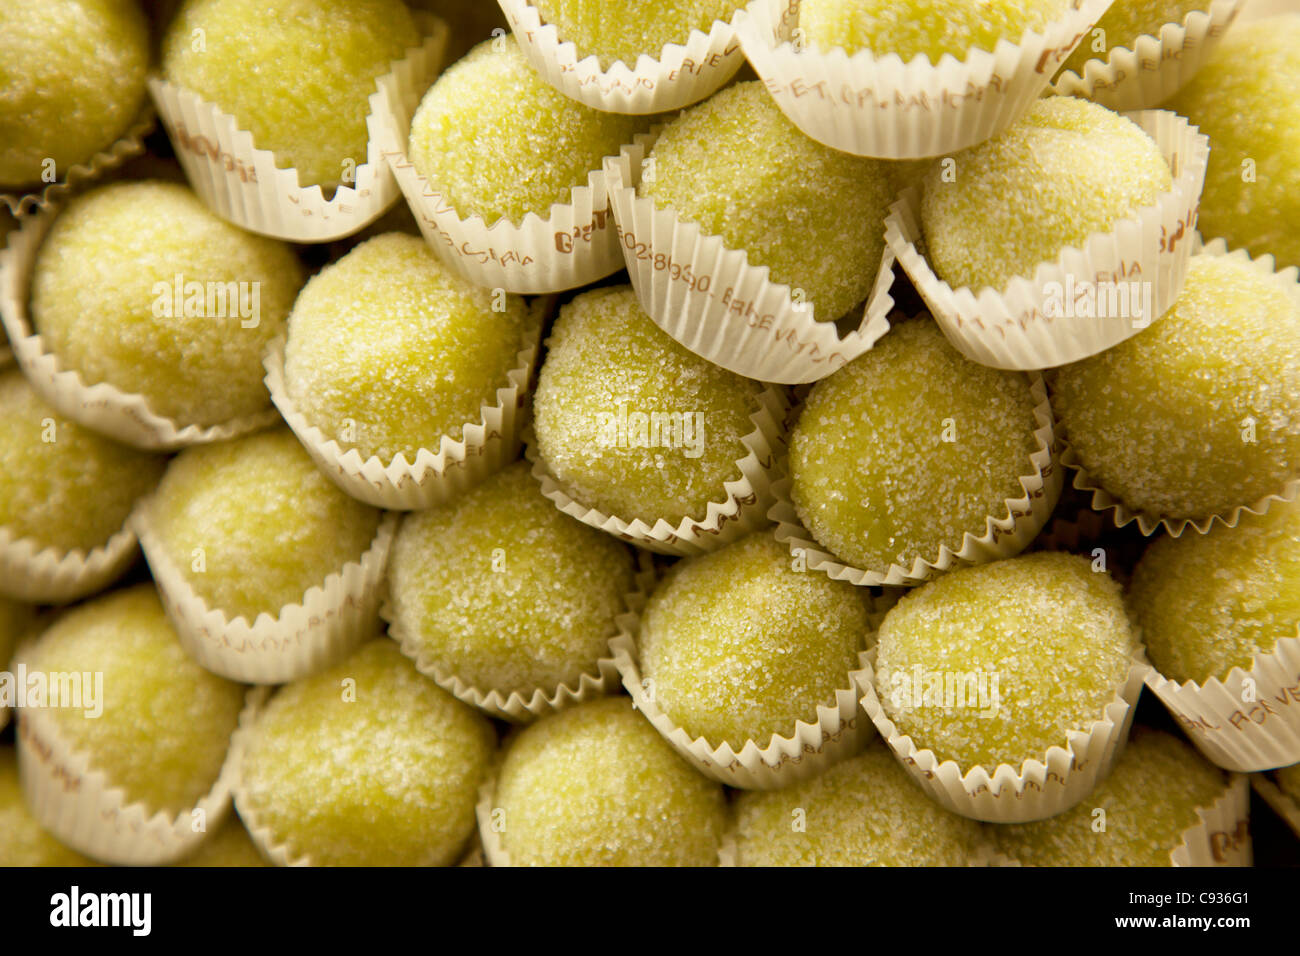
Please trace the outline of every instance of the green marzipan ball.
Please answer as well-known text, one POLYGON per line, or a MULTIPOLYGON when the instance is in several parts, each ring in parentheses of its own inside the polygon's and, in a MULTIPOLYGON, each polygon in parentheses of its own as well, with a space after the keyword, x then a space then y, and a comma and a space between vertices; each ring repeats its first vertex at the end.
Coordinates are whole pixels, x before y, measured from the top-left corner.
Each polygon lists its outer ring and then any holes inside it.
POLYGON ((541 720, 521 732, 507 748, 496 786, 494 812, 504 814, 501 840, 513 866, 715 866, 727 815, 723 788, 696 771, 635 710, 626 696, 589 701, 541 720))
POLYGON ((1115 0, 1075 49, 1062 67, 1062 71, 1072 70, 1082 77, 1085 63, 1091 59, 1106 60, 1114 48, 1123 47, 1133 51, 1138 38, 1144 36, 1158 36, 1163 25, 1172 23, 1181 24, 1190 12, 1197 11, 1208 11, 1212 0, 1115 0))
POLYGON ((623 0, 534 0, 542 23, 555 25, 561 42, 570 41, 577 47, 579 60, 590 54, 598 55, 602 69, 608 70, 616 60, 634 68, 640 54, 658 60, 663 47, 669 43, 685 45, 693 29, 708 34, 715 20, 728 21, 739 8, 745 5, 744 0, 643 0, 632 5, 623 0))
POLYGON ((92 867, 100 865, 61 843, 43 829, 27 808, 21 788, 15 749, 7 746, 0 749, 0 867, 92 867))
POLYGON ((477 790, 489 766, 495 742, 489 722, 417 672, 391 641, 380 639, 366 643, 348 659, 322 673, 287 685, 267 704, 254 729, 241 767, 246 804, 240 807, 270 829, 273 843, 287 845, 294 856, 309 856, 316 866, 442 866, 456 862, 473 830, 477 790))

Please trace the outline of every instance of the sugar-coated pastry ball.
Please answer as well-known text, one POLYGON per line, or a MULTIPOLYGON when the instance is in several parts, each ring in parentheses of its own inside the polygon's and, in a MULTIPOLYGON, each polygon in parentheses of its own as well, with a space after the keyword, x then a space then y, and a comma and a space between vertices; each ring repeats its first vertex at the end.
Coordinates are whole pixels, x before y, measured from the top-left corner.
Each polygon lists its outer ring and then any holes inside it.
POLYGON ((205 671, 184 651, 153 587, 146 584, 108 594, 66 612, 45 631, 26 658, 29 671, 99 675, 92 683, 83 684, 81 707, 50 707, 41 714, 53 721, 59 735, 73 750, 87 755, 91 768, 104 772, 110 784, 125 789, 127 803, 142 802, 151 813, 161 811, 171 815, 186 813, 211 791, 220 774, 244 701, 244 687, 205 671))
POLYGON ((754 534, 711 554, 680 562, 654 592, 643 614, 640 637, 640 668, 657 705, 692 738, 704 737, 714 748, 726 742, 738 753, 749 739, 764 749, 774 734, 792 737, 798 720, 815 725, 818 706, 834 706, 837 690, 847 688, 869 628, 868 613, 860 592, 850 583, 834 581, 821 574, 794 570, 788 549, 768 534, 754 534))
POLYGON ((137 499, 153 488, 161 476, 167 459, 128 448, 66 419, 36 395, 19 370, 0 373, 0 525, 14 534, 63 551, 88 551, 106 544, 123 526, 137 499))
POLYGON ((1085 62, 1091 59, 1107 60, 1114 48, 1122 47, 1134 51, 1137 38, 1148 35, 1158 37, 1164 24, 1181 24, 1190 12, 1208 10, 1213 0, 1115 0, 1082 40, 1062 66, 1062 70, 1072 70, 1082 76, 1085 62))
POLYGON ((150 59, 148 27, 136 3, 119 0, 8 0, 0 6, 0 189, 29 186, 65 179, 70 167, 85 163, 123 136, 139 114, 145 102, 145 79, 150 59))
POLYGON ((259 824, 270 828, 273 843, 286 845, 293 856, 308 856, 318 866, 441 866, 456 862, 473 830, 476 797, 496 743, 487 720, 418 673, 389 640, 368 641, 348 659, 318 675, 289 684, 273 697, 258 720, 242 762, 241 813, 255 814, 259 824))
POLYGON ((657 60, 666 44, 685 45, 693 29, 708 34, 716 20, 729 21, 738 8, 745 5, 744 0, 654 0, 632 4, 619 0, 535 0, 534 4, 544 24, 555 24, 560 40, 574 42, 580 59, 593 53, 598 56, 603 69, 608 69, 615 60, 634 68, 640 54, 657 60))
POLYGON ((245 617, 251 624, 261 612, 276 618, 283 606, 301 602, 308 588, 323 586, 328 576, 359 560, 376 535, 381 513, 343 493, 320 471, 289 430, 281 428, 229 441, 188 448, 172 461, 159 486, 150 521, 160 547, 198 595, 229 618, 245 617))
POLYGON ((1275 773, 1278 786, 1295 800, 1300 801, 1300 763, 1279 769, 1275 773))
POLYGON ((876 741, 861 754, 834 765, 817 776, 776 791, 740 791, 735 803, 737 863, 744 866, 970 866, 988 845, 979 823, 944 809, 920 790, 888 749, 876 741))
POLYGON ((1055 260, 1064 247, 1081 245, 1092 234, 1110 230, 1115 224, 1151 204, 1173 186, 1170 171, 1153 139, 1132 121, 1097 104, 1071 97, 1051 97, 1038 100, 1021 119, 992 139, 954 155, 951 164, 937 159, 923 180, 921 222, 930 263, 937 275, 954 287, 1002 289, 1015 275, 1031 278, 1039 263, 1055 260))
POLYGON ((700 358, 662 332, 642 309, 633 290, 625 286, 587 291, 564 306, 553 328, 535 396, 535 428, 539 455, 572 496, 585 505, 627 519, 640 518, 651 524, 660 517, 674 524, 683 517, 704 519, 709 501, 726 501, 725 483, 741 477, 736 463, 749 453, 740 439, 753 432, 761 385, 700 358))
POLYGON ((407 515, 395 540, 389 568, 389 593, 393 620, 417 646, 421 657, 480 691, 521 692, 526 699, 536 687, 550 693, 560 684, 575 684, 582 673, 595 673, 597 660, 608 655, 608 641, 617 632, 616 617, 626 611, 624 597, 634 586, 635 567, 631 550, 616 538, 565 515, 544 498, 526 463, 518 462, 448 504, 407 515))
POLYGON ((204 842, 196 852, 178 864, 183 867, 204 868, 265 867, 269 865, 262 857, 242 823, 232 814, 221 826, 218 832, 204 842))
POLYGON ((525 729, 508 747, 496 782, 494 813, 503 825, 499 835, 512 865, 547 866, 714 866, 728 816, 722 787, 696 771, 635 711, 629 698, 620 696, 587 702, 541 720, 525 729))
POLYGON ((1234 26, 1192 80, 1163 106, 1185 116, 1209 137, 1211 150, 1205 184, 1200 201, 1197 228, 1205 238, 1223 237, 1231 247, 1244 247, 1253 255, 1274 254, 1279 266, 1300 265, 1300 150, 1300 115, 1294 108, 1296 90, 1300 88, 1300 13, 1291 14, 1234 26))
POLYGON ((987 517, 1006 517, 1005 500, 1025 494, 1018 477, 1034 473, 1029 456, 1035 447, 1035 404, 1026 375, 992 369, 963 359, 932 321, 921 319, 900 323, 870 351, 816 384, 791 434, 792 497, 801 520, 817 541, 851 566, 882 573, 895 563, 909 569, 916 557, 934 559, 942 543, 957 550, 965 533, 984 535, 987 517))
POLYGON ((1106 572, 1094 572, 1089 559, 1060 552, 1043 552, 950 572, 904 595, 886 616, 879 630, 875 683, 881 705, 901 734, 910 736, 918 749, 931 749, 941 761, 952 759, 964 770, 980 764, 990 771, 1001 762, 1018 768, 1028 757, 1043 760, 1049 746, 1066 746, 1068 734, 1101 719, 1129 672, 1135 641, 1117 585, 1106 572))
POLYGON ((272 5, 258 0, 187 0, 167 31, 163 44, 162 69, 166 80, 195 93, 236 118, 241 128, 250 131, 257 148, 272 151, 280 168, 297 167, 300 185, 318 184, 328 188, 347 181, 367 158, 369 96, 377 91, 375 79, 390 72, 392 64, 421 42, 420 32, 402 0, 283 0, 272 5))
POLYGON ((868 296, 879 269, 883 252, 884 216, 893 197, 882 163, 836 151, 807 137, 782 112, 759 81, 739 83, 684 111, 664 129, 648 155, 639 191, 661 207, 672 208, 684 220, 698 223, 705 234, 721 236, 728 247, 746 251, 750 265, 769 267, 772 281, 800 289, 817 320, 836 320, 868 296))
POLYGON ((212 214, 188 188, 178 184, 152 181, 112 183, 75 198, 56 220, 38 253, 33 278, 31 309, 34 326, 64 367, 78 372, 87 385, 106 382, 127 393, 143 395, 154 412, 184 424, 214 425, 261 411, 269 404, 261 358, 267 344, 281 329, 302 280, 302 268, 289 245, 245 232, 212 214))
POLYGON ((0 749, 0 867, 91 867, 99 865, 66 846, 44 830, 27 808, 21 787, 14 748, 6 746, 0 749))
POLYGON ((1235 529, 1218 523, 1205 535, 1186 533, 1176 538, 1164 535, 1150 546, 1136 568, 1128 600, 1152 663, 1164 677, 1179 682, 1226 678, 1233 667, 1250 670, 1255 652, 1270 653, 1279 638, 1295 638, 1300 632, 1300 503, 1274 503, 1264 515, 1243 514, 1235 529))
POLYGON ((488 225, 505 218, 518 225, 529 211, 545 218, 554 203, 569 203, 573 187, 586 186, 589 172, 599 169, 605 156, 614 155, 648 124, 648 118, 601 112, 577 102, 555 89, 530 66, 512 36, 483 42, 439 77, 424 97, 412 120, 408 152, 415 169, 464 217, 480 216, 488 225))
POLYGON ((986 0, 980 3, 958 0, 804 0, 799 10, 799 26, 807 43, 824 52, 843 47, 849 54, 866 49, 878 56, 896 52, 906 63, 919 55, 936 64, 945 53, 963 62, 970 48, 992 51, 1000 39, 1017 45, 1026 30, 1040 30, 1066 13, 1069 0, 986 0))
POLYGON ((1026 866, 1171 867, 1171 854, 1179 845, 1184 831, 1201 823, 1196 809, 1208 809, 1226 790, 1227 776, 1200 756, 1185 740, 1165 732, 1137 727, 1111 773, 1080 803, 1058 816, 1026 824, 1000 825, 988 828, 1002 853, 1026 866))
POLYGON ((363 459, 375 455, 386 464, 400 453, 412 463, 421 447, 437 452, 443 435, 462 440, 465 423, 480 423, 482 406, 497 404, 497 390, 511 384, 507 373, 519 366, 518 354, 532 325, 522 297, 504 296, 504 312, 493 309, 498 301, 492 290, 475 286, 446 267, 420 237, 390 232, 367 241, 313 277, 299 295, 289 319, 285 369, 285 385, 300 413, 343 447, 357 449, 363 459))
POLYGON ((1135 511, 1172 518, 1204 518, 1279 492, 1300 466, 1300 304, 1270 278, 1231 258, 1195 255, 1190 262, 1185 284, 1175 305, 1152 326, 1103 353, 1059 369, 1053 379, 1053 403, 1073 449, 1096 482, 1135 511))

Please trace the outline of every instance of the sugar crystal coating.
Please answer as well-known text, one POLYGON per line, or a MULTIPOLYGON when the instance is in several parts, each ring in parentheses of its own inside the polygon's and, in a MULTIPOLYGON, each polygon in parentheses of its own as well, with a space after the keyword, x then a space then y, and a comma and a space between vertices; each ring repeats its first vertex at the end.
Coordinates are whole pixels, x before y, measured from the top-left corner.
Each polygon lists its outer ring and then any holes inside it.
POLYGON ((99 865, 63 844, 44 830, 27 808, 19 779, 18 766, 14 749, 8 746, 0 748, 0 867, 91 867, 99 865))
POLYGON ((538 721, 519 734, 507 748, 496 785, 494 811, 504 825, 499 834, 513 866, 711 866, 717 863, 717 849, 726 825, 726 806, 722 787, 696 771, 635 710, 627 697, 612 697, 584 703, 538 721))
POLYGON ((736 10, 745 5, 743 0, 653 0, 630 4, 620 0, 534 0, 543 24, 555 24, 561 42, 574 42, 580 59, 592 54, 598 55, 602 69, 608 70, 615 60, 635 68, 639 54, 658 60, 664 46, 670 43, 684 45, 694 29, 707 34, 716 20, 729 21, 736 10))
POLYGON ((1082 76, 1085 63, 1091 59, 1106 60, 1115 48, 1122 47, 1135 51, 1137 39, 1143 36, 1158 36, 1164 24, 1181 24, 1191 11, 1207 11, 1212 0, 1115 0, 1065 61, 1062 70, 1072 70, 1082 76))
POLYGON ((217 833, 206 840, 195 853, 178 864, 183 867, 220 868, 251 867, 264 867, 269 865, 262 857, 241 821, 233 813, 220 827, 217 833))

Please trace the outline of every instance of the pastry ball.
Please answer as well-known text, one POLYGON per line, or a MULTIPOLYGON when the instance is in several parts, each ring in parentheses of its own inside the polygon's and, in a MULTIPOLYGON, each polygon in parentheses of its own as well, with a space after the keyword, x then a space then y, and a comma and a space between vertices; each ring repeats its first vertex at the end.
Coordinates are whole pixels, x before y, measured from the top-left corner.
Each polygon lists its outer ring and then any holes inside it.
POLYGON ((816 384, 791 434, 792 497, 801 521, 818 542, 852 567, 883 573, 894 563, 909 569, 917 557, 933 560, 941 544, 959 548, 964 533, 984 535, 987 517, 1006 517, 1005 500, 1025 494, 1018 477, 1034 473, 1029 456, 1036 449, 1034 401, 1026 375, 992 369, 964 359, 948 342, 936 324, 927 319, 901 322, 871 350, 816 384))
POLYGON ((76 197, 57 219, 39 251, 33 277, 31 308, 33 324, 64 367, 78 372, 87 385, 107 382, 125 392, 141 394, 155 413, 189 425, 212 426, 261 411, 269 405, 261 359, 266 346, 279 333, 302 280, 302 268, 289 245, 245 232, 212 214, 189 189, 179 184, 152 181, 114 183, 76 197))
POLYGON ((1085 63, 1091 59, 1107 60, 1114 48, 1122 47, 1133 51, 1138 38, 1147 35, 1158 37, 1164 24, 1181 24, 1192 11, 1208 11, 1212 0, 1115 0, 1065 61, 1061 71, 1071 70, 1082 76, 1085 63))
POLYGON ((764 749, 774 734, 792 738, 798 720, 816 724, 818 705, 834 706, 837 690, 848 687, 869 627, 866 605, 856 587, 818 574, 793 570, 789 551, 768 534, 753 534, 714 553, 679 563, 652 595, 643 614, 640 637, 640 663, 647 690, 665 714, 694 738, 703 737, 715 748, 726 742, 738 753, 749 739, 764 749))
POLYGON ((1103 353, 1059 369, 1053 379, 1053 404, 1074 450, 1095 481, 1133 510, 1169 518, 1205 518, 1280 491, 1300 468, 1300 304, 1269 277, 1232 258, 1197 255, 1191 259, 1185 284, 1175 305, 1152 326, 1103 353))
POLYGON ((921 220, 929 261, 936 274, 953 287, 1002 289, 1014 276, 1031 278, 1040 262, 1054 261, 1065 246, 1080 246, 1091 234, 1107 231, 1172 188, 1172 176, 1155 141, 1132 121, 1097 104, 1071 97, 1050 97, 1038 100, 1021 119, 994 138, 956 154, 951 165, 937 159, 923 180, 921 220))
POLYGON ((190 812, 216 785, 244 702, 244 687, 205 671, 184 651, 153 587, 146 584, 107 594, 66 612, 45 631, 26 658, 28 672, 102 674, 102 687, 96 676, 93 695, 89 681, 83 684, 81 707, 51 707, 43 712, 69 747, 88 756, 91 768, 103 771, 112 785, 125 789, 127 803, 142 802, 150 813, 161 811, 171 816, 190 812))
POLYGON ((881 264, 885 216, 893 195, 882 163, 836 151, 807 137, 784 115, 759 81, 739 83, 684 111, 665 128, 648 155, 639 193, 652 198, 657 206, 671 208, 684 220, 698 223, 705 234, 721 236, 729 248, 746 251, 750 265, 769 267, 772 281, 801 289, 817 320, 836 320, 868 296, 881 264))
POLYGON ((1163 106, 1183 115, 1209 137, 1211 150, 1205 184, 1201 197, 1197 228, 1206 239, 1223 237, 1231 247, 1247 248, 1252 255, 1273 254, 1279 266, 1300 265, 1300 141, 1300 114, 1292 107, 1300 84, 1300 14, 1295 13, 1234 26, 1193 79, 1163 106))
POLYGON ((579 59, 592 54, 598 55, 602 69, 608 70, 616 60, 634 68, 640 54, 658 60, 666 44, 685 45, 693 29, 708 34, 716 20, 729 21, 737 9, 745 5, 745 0, 657 0, 653 3, 629 4, 622 0, 533 0, 542 22, 555 25, 560 39, 575 43, 579 59))
POLYGON ((698 773, 635 711, 629 698, 620 696, 587 702, 541 720, 524 730, 508 747, 497 779, 493 816, 512 866, 714 866, 727 819, 723 787, 698 773))
POLYGON ((614 537, 565 515, 541 494, 526 462, 518 462, 447 505, 407 515, 395 540, 388 570, 391 619, 415 642, 422 660, 482 691, 521 692, 526 698, 535 687, 550 693, 560 684, 574 685, 582 673, 595 673, 597 660, 608 655, 608 641, 617 632, 616 617, 625 612, 625 595, 634 588, 635 566, 631 550, 614 537))
POLYGON ((920 55, 935 64, 946 54, 964 62, 971 47, 991 52, 1002 38, 1017 45, 1026 30, 1040 31, 1048 24, 1064 16, 1070 0, 994 0, 977 3, 958 0, 804 0, 799 10, 799 26, 806 42, 821 52, 843 47, 850 54, 866 49, 878 56, 896 52, 905 63, 920 55))
POLYGON ((243 615, 251 624, 261 612, 276 618, 283 606, 301 602, 308 588, 324 585, 326 578, 367 552, 379 526, 380 512, 342 493, 316 466, 288 429, 280 428, 229 441, 189 448, 174 459, 160 483, 150 518, 160 548, 209 607, 218 608, 231 620, 243 615))
POLYGON ((140 113, 145 101, 145 79, 150 60, 148 27, 137 3, 120 0, 8 0, 0 6, 0 189, 29 186, 65 179, 70 167, 87 162, 124 135, 140 113))
POLYGON ((1228 778, 1180 738, 1161 731, 1137 727, 1111 773, 1080 803, 1058 816, 1026 824, 1002 825, 988 828, 1002 853, 1026 866, 1171 867, 1171 854, 1181 842, 1183 831, 1200 824, 1197 808, 1208 808, 1224 793, 1228 778))
POLYGON ((1279 638, 1295 638, 1300 631, 1300 502, 1274 503, 1264 515, 1243 514, 1236 529, 1218 523, 1205 535, 1186 533, 1177 538, 1163 535, 1149 547, 1136 569, 1128 600, 1152 663, 1163 676, 1177 682, 1224 679, 1234 667, 1250 670, 1255 652, 1270 653, 1279 638))
POLYGON ((1104 572, 1092 572, 1089 559, 1060 552, 1043 552, 950 572, 904 595, 886 616, 879 630, 875 682, 882 708, 901 734, 910 736, 918 749, 931 749, 941 761, 952 759, 964 770, 979 764, 990 771, 1000 763, 1018 767, 1028 758, 1043 759, 1049 746, 1066 744, 1068 734, 1101 719, 1127 675, 1136 644, 1117 584, 1104 572))
POLYGON ((162 68, 165 80, 199 95, 236 118, 241 128, 251 132, 256 147, 274 152, 279 168, 297 167, 299 184, 332 187, 347 179, 367 159, 369 96, 377 90, 375 79, 390 72, 393 63, 423 41, 409 10, 400 0, 285 0, 272 4, 257 0, 188 0, 168 29, 163 43, 162 68))
POLYGON ((101 546, 122 529, 137 499, 158 483, 166 463, 165 457, 146 454, 119 444, 66 419, 37 396, 18 369, 0 373, 0 525, 13 534, 65 552, 74 550, 89 551, 101 546))
POLYGON ((309 856, 317 866, 439 866, 456 862, 473 830, 477 791, 489 766, 496 740, 489 722, 417 672, 390 640, 368 641, 348 659, 321 674, 287 685, 270 701, 256 724, 242 763, 241 813, 255 814, 259 824, 269 827, 274 843, 287 845, 293 856, 309 856))
POLYGON ((313 277, 298 296, 289 319, 284 383, 299 412, 344 448, 355 448, 364 460, 374 455, 386 463, 401 454, 412 463, 421 447, 437 452, 443 435, 462 440, 465 423, 480 423, 482 406, 497 404, 497 390, 510 384, 508 373, 519 365, 517 356, 533 327, 523 298, 511 295, 500 302, 492 290, 476 287, 444 265, 421 238, 392 232, 367 241, 313 277))
POLYGON ((201 845, 197 852, 179 864, 184 867, 203 868, 265 867, 269 865, 262 857, 242 823, 233 814, 220 827, 217 833, 201 845))
POLYGON ((887 748, 876 742, 859 755, 840 762, 813 778, 776 791, 741 791, 735 801, 737 863, 744 866, 970 866, 987 846, 980 824, 945 810, 919 789, 887 748))
POLYGON ((628 286, 597 289, 578 296, 562 308, 551 333, 534 400, 537 447, 540 456, 570 494, 585 505, 630 520, 638 517, 651 524, 660 517, 674 524, 686 516, 700 521, 706 516, 708 503, 726 501, 725 483, 742 477, 737 462, 749 454, 741 439, 757 429, 750 417, 757 413, 762 386, 695 355, 658 328, 641 307, 633 290, 628 286))
POLYGON ((0 747, 0 867, 94 867, 98 864, 61 843, 43 829, 27 808, 21 787, 15 751, 11 746, 0 747))
POLYGON ((482 43, 442 74, 425 95, 412 120, 408 153, 414 166, 463 218, 478 216, 490 225, 504 218, 518 226, 529 211, 545 218, 554 203, 569 203, 573 187, 586 186, 588 175, 649 124, 649 118, 600 112, 575 101, 554 88, 530 66, 511 35, 482 43))

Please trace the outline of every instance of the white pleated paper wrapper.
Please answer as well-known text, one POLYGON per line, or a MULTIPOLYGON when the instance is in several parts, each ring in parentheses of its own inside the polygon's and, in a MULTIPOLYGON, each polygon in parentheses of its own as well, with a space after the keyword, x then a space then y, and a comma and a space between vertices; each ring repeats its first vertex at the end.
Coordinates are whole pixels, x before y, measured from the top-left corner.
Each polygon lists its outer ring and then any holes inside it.
POLYGON ((1003 290, 955 288, 937 277, 918 246, 921 241, 920 195, 913 187, 904 191, 886 219, 886 240, 950 341, 969 359, 996 368, 1030 370, 1058 366, 1097 354, 1142 331, 1171 307, 1181 291, 1193 245, 1200 196, 1208 159, 1208 139, 1181 117, 1166 111, 1144 111, 1126 115, 1152 136, 1173 173, 1173 186, 1150 205, 1119 221, 1111 231, 1091 234, 1081 247, 1066 247, 1055 260, 1039 264, 1032 279, 1014 277, 1003 290), (1150 315, 1138 317, 1065 315, 1074 305, 1063 301, 1072 289, 1081 294, 1091 284, 1097 302, 1109 310, 1112 290, 1117 312, 1134 311, 1119 293, 1150 285, 1150 315))
MULTIPOLYGON (((1124 111, 1154 108, 1174 94, 1204 65, 1242 8, 1244 0, 1213 0, 1207 9, 1190 11, 1181 22, 1164 24, 1157 33, 1134 38, 1129 46, 1114 46, 1105 57, 1090 58, 1083 66, 1083 75, 1070 70, 1059 75, 1052 84, 1054 93, 1086 98, 1115 111, 1124 111)), ((1086 49, 1091 42, 1090 32, 1080 44, 1086 49)))
POLYGON ((654 199, 636 195, 644 158, 652 140, 641 137, 604 164, 617 231, 617 241, 641 306, 661 329, 692 352, 736 373, 762 381, 789 384, 817 381, 871 348, 889 329, 887 316, 895 304, 889 293, 893 280, 893 254, 887 245, 859 325, 841 336, 835 321, 817 322, 814 303, 796 301, 790 286, 771 281, 769 267, 750 265, 746 251, 727 248, 722 237, 704 234, 698 224, 681 220, 672 208, 656 208, 654 199))
POLYGON ((582 55, 572 41, 563 41, 555 25, 543 23, 537 9, 526 0, 498 0, 524 56, 545 80, 570 98, 600 111, 629 114, 651 114, 676 110, 705 98, 728 82, 746 60, 736 35, 735 25, 739 11, 728 21, 715 21, 707 32, 693 29, 684 44, 666 44, 656 58, 642 53, 632 67, 618 60, 607 70, 602 69, 597 55, 582 55))
POLYGON ((1028 472, 1018 479, 1024 494, 1014 499, 1004 499, 997 515, 986 515, 979 536, 966 531, 955 549, 947 544, 940 545, 933 559, 917 556, 909 567, 893 564, 884 572, 868 571, 841 563, 832 553, 824 549, 802 525, 791 497, 792 478, 784 476, 773 488, 777 500, 768 515, 776 523, 775 536, 797 557, 802 556, 808 569, 860 586, 904 586, 917 584, 950 569, 1014 556, 1024 550, 1045 525, 1059 498, 1063 483, 1064 470, 1058 461, 1052 414, 1042 376, 1035 375, 1030 389, 1037 403, 1033 412, 1038 426, 1034 432, 1036 448, 1028 457, 1028 472))
POLYGON ((799 2, 785 9, 775 0, 754 0, 738 18, 736 28, 745 54, 782 111, 808 136, 826 145, 858 155, 897 160, 940 156, 983 142, 1012 124, 1042 93, 1061 64, 1110 4, 1110 0, 1074 0, 1060 19, 1047 25, 1043 32, 1026 31, 1015 44, 1001 39, 993 52, 971 49, 963 62, 947 54, 935 66, 923 55, 905 64, 897 53, 878 56, 866 49, 849 56, 841 47, 825 54, 814 49, 800 50, 791 42, 798 22, 799 2))
POLYGON ((570 495, 540 456, 532 425, 525 428, 525 455, 544 496, 565 514, 635 545, 663 554, 690 556, 712 552, 741 537, 768 524, 767 513, 774 500, 772 486, 779 477, 781 459, 785 451, 783 425, 789 402, 782 389, 770 385, 757 398, 756 409, 750 417, 756 429, 740 439, 749 454, 736 462, 741 477, 725 482, 716 500, 709 501, 703 521, 683 517, 674 525, 662 517, 650 524, 637 517, 630 520, 585 506, 570 495))
POLYGON ((366 552, 306 591, 300 602, 283 606, 274 617, 263 612, 251 623, 242 615, 230 620, 222 609, 210 607, 171 559, 152 526, 152 500, 136 511, 133 522, 164 606, 186 651, 204 668, 228 679, 251 684, 280 684, 306 677, 334 664, 375 632, 387 559, 396 528, 397 515, 384 515, 366 552))
POLYGON ((10 234, 8 244, 0 253, 0 319, 22 370, 32 388, 61 414, 86 427, 138 449, 158 451, 229 439, 269 426, 280 419, 274 407, 215 426, 187 425, 154 412, 143 395, 125 392, 106 382, 86 385, 79 372, 64 368, 57 355, 47 350, 42 336, 35 334, 27 306, 36 254, 59 209, 50 206, 27 218, 21 228, 10 234))
POLYGON ((1092 721, 1085 729, 1070 732, 1065 746, 1052 745, 1042 759, 1028 758, 1018 768, 1001 763, 991 772, 978 764, 964 773, 954 759, 940 762, 932 750, 917 748, 910 737, 902 734, 884 711, 874 686, 875 647, 864 655, 865 665, 857 677, 863 708, 901 763, 926 793, 944 808, 966 817, 992 823, 1022 823, 1043 819, 1068 810, 1085 798, 1108 773, 1126 741, 1149 665, 1140 652, 1134 654, 1130 670, 1100 719, 1092 721))
POLYGON ((1250 867, 1253 861, 1253 850, 1249 828, 1249 781, 1244 775, 1234 775, 1224 792, 1210 807, 1196 809, 1201 822, 1183 831, 1179 845, 1171 853, 1172 865, 1178 867, 1250 867))
POLYGON ((104 544, 87 552, 80 549, 65 551, 41 544, 31 538, 16 538, 8 528, 0 526, 0 594, 14 600, 37 604, 64 604, 101 591, 124 574, 134 562, 137 554, 137 536, 128 522, 104 544))
POLYGON ((1300 837, 1300 802, 1281 789, 1267 774, 1255 774, 1250 776, 1251 786, 1255 791, 1298 837, 1300 837))
POLYGON ((519 457, 521 421, 539 351, 538 344, 545 308, 535 307, 535 324, 526 335, 527 347, 517 353, 516 367, 507 373, 507 385, 496 390, 496 404, 482 406, 478 420, 464 424, 459 441, 448 435, 440 436, 436 450, 421 447, 411 463, 401 453, 387 464, 374 455, 364 460, 356 449, 343 450, 337 441, 307 420, 289 394, 284 379, 284 337, 278 338, 269 348, 264 360, 266 384, 275 406, 321 470, 347 495, 376 507, 393 510, 420 510, 449 500, 519 457))
MULTIPOLYGON (((42 712, 27 707, 19 712, 17 744, 21 783, 27 807, 43 828, 69 847, 100 862, 119 865, 161 865, 176 862, 196 851, 210 834, 216 833, 230 808, 232 792, 240 758, 240 730, 232 736, 231 747, 211 791, 194 808, 170 817, 161 811, 150 815, 142 803, 128 803, 123 789, 113 786, 103 771, 92 769, 88 755, 74 750, 59 734, 42 712), (194 810, 203 811, 204 831, 193 832, 194 810)), ((238 722, 241 730, 252 723, 265 700, 266 689, 250 689, 238 722)))
POLYGON ((377 92, 370 94, 366 120, 369 137, 364 160, 353 171, 355 182, 340 184, 328 200, 320 185, 301 186, 297 168, 277 168, 275 153, 255 146, 252 133, 240 127, 238 119, 193 92, 154 76, 149 79, 149 88, 179 160, 194 191, 207 206, 223 218, 247 230, 284 240, 308 243, 325 242, 353 234, 375 220, 397 201, 400 194, 381 151, 378 134, 384 105, 396 100, 412 111, 441 68, 449 33, 445 22, 430 17, 431 32, 420 47, 409 50, 403 60, 393 63, 390 72, 376 79, 377 92))

